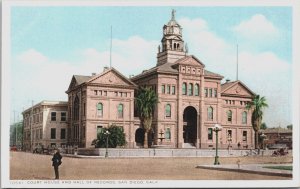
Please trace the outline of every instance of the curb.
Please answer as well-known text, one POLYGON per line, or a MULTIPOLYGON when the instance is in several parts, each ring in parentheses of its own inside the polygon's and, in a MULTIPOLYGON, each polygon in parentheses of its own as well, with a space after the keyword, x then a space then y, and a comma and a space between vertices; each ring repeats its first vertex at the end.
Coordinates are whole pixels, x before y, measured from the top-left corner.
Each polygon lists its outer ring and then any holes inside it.
POLYGON ((241 169, 232 168, 216 167, 200 166, 202 165, 198 166, 195 167, 197 168, 213 170, 226 171, 230 171, 244 173, 248 173, 264 175, 271 176, 277 176, 288 177, 292 178, 293 176, 293 174, 291 173, 280 173, 276 172, 260 171, 251 170, 241 169))

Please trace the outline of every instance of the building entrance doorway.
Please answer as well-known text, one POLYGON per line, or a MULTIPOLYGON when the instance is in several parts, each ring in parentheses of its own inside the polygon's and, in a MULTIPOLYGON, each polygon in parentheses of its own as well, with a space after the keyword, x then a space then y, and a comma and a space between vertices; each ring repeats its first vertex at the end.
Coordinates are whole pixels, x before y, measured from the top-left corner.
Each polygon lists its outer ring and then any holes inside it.
POLYGON ((195 108, 191 106, 187 106, 189 107, 185 108, 183 116, 183 135, 184 143, 189 143, 194 146, 195 146, 197 139, 197 112, 195 108))

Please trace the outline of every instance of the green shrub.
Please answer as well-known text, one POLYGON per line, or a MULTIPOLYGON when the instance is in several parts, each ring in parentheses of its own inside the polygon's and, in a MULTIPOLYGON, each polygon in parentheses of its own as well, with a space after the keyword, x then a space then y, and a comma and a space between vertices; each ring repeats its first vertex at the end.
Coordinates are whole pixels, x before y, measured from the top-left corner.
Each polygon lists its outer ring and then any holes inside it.
POLYGON ((107 137, 105 133, 107 132, 105 131, 109 131, 110 134, 108 136, 108 147, 110 148, 114 148, 118 147, 123 146, 126 144, 125 134, 123 128, 124 127, 120 127, 113 124, 107 128, 103 128, 97 135, 97 139, 93 140, 92 145, 95 145, 96 148, 105 148, 106 146, 106 139, 107 137))

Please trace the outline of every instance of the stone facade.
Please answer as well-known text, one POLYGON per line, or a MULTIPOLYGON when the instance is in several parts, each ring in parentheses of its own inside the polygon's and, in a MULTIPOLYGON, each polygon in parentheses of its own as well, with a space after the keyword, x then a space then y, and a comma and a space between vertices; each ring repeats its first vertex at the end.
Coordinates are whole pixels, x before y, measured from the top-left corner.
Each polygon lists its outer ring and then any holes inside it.
POLYGON ((158 50, 156 66, 129 79, 113 68, 106 68, 101 74, 89 76, 74 76, 67 91, 68 97, 68 110, 69 114, 68 125, 68 143, 82 147, 90 147, 92 142, 103 127, 107 127, 113 123, 124 128, 128 148, 135 148, 141 145, 136 139, 139 134, 140 123, 134 111, 134 92, 138 86, 150 87, 157 93, 159 101, 154 112, 152 136, 152 144, 167 146, 171 148, 203 148, 207 149, 215 147, 215 134, 211 129, 217 123, 222 125, 223 129, 219 134, 220 148, 240 148, 245 149, 254 147, 254 133, 251 124, 251 112, 245 109, 246 105, 253 98, 254 94, 247 86, 240 81, 221 83, 223 76, 206 70, 204 63, 192 55, 188 55, 188 50, 184 43, 182 35, 182 29, 175 19, 175 13, 172 11, 172 18, 163 28, 163 37, 158 50))
POLYGON ((31 151, 37 147, 42 146, 46 148, 49 147, 62 147, 66 145, 67 141, 67 119, 68 115, 67 108, 67 102, 55 101, 43 101, 38 103, 22 112, 23 116, 23 147, 25 151, 31 151))
POLYGON ((97 133, 101 131, 102 128, 110 126, 112 124, 123 127, 124 131, 126 134, 127 147, 132 148, 136 146, 134 139, 135 131, 139 126, 139 120, 134 119, 134 91, 137 87, 136 85, 113 68, 105 68, 101 74, 89 76, 73 76, 69 89, 65 92, 68 94, 68 110, 70 114, 68 121, 68 143, 71 145, 76 145, 80 147, 90 147, 93 140, 97 138, 97 133))

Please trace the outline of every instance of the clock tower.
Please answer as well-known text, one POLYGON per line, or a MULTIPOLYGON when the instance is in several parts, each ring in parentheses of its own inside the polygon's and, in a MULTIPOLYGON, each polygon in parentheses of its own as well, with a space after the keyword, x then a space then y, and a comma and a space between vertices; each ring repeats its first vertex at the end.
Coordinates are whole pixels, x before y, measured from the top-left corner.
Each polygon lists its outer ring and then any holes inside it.
POLYGON ((163 27, 163 37, 161 41, 161 47, 160 45, 158 49, 157 60, 157 65, 161 65, 165 63, 173 63, 179 59, 184 57, 187 54, 184 50, 184 42, 182 38, 182 29, 175 19, 175 10, 172 10, 172 17, 170 21, 163 27))

